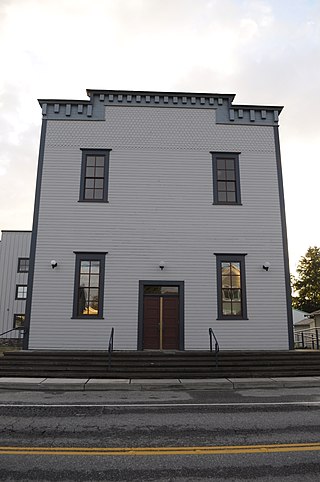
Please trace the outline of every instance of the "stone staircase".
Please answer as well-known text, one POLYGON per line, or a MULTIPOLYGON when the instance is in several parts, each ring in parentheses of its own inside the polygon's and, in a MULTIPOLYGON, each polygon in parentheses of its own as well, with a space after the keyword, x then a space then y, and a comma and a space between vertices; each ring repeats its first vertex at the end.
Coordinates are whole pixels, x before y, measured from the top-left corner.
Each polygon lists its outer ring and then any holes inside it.
POLYGON ((0 357, 0 377, 43 377, 52 378, 56 377, 71 378, 141 378, 145 379, 192 378, 270 377, 311 376, 320 376, 320 351, 223 351, 219 353, 217 366, 214 353, 207 351, 181 351, 175 352, 139 351, 113 351, 111 361, 111 368, 108 367, 108 353, 104 351, 68 351, 28 350, 4 352, 4 356, 0 357))

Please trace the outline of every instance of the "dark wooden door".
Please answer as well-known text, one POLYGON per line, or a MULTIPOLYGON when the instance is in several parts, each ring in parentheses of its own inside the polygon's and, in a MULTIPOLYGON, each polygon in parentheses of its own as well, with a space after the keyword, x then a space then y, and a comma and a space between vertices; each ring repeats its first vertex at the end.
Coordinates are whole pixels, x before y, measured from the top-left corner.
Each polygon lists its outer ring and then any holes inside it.
POLYGON ((160 349, 160 296, 144 296, 144 304, 143 333, 143 349, 160 349))
POLYGON ((143 348, 157 350, 166 349, 179 350, 179 296, 151 295, 144 296, 143 331, 143 348))
POLYGON ((168 349, 179 350, 179 297, 163 297, 163 311, 162 334, 162 345, 163 349, 168 349))

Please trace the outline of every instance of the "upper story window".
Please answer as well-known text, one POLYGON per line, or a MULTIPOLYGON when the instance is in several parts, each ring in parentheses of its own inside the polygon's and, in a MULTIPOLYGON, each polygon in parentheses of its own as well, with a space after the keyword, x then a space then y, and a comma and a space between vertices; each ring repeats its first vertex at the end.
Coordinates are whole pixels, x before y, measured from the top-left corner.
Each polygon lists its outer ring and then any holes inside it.
POLYGON ((82 163, 81 176, 80 197, 80 201, 87 202, 108 202, 108 185, 109 163, 109 154, 110 150, 104 150, 100 149, 96 150, 82 149, 82 163))
POLYGON ((213 174, 213 204, 241 204, 240 189, 239 162, 239 153, 226 153, 212 152, 213 174))
POLYGON ((217 278, 218 300, 218 319, 247 319, 246 295, 245 276, 245 255, 216 254, 217 260, 217 278))
POLYGON ((18 258, 18 272, 28 272, 29 270, 29 258, 18 258))
POLYGON ((15 299, 18 300, 25 300, 27 297, 27 285, 16 285, 16 294, 15 299))
POLYGON ((75 281, 74 292, 73 318, 103 318, 104 277, 105 263, 105 253, 76 253, 75 281))

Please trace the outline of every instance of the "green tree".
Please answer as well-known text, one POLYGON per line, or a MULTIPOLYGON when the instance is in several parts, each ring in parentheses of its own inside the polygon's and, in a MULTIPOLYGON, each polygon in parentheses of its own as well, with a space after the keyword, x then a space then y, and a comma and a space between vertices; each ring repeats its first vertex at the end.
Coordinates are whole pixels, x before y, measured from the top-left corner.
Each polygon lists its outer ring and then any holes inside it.
POLYGON ((319 309, 320 309, 320 248, 315 246, 313 247, 309 247, 305 255, 300 258, 297 269, 297 277, 292 276, 292 286, 295 294, 292 299, 292 304, 294 308, 310 313, 319 309))

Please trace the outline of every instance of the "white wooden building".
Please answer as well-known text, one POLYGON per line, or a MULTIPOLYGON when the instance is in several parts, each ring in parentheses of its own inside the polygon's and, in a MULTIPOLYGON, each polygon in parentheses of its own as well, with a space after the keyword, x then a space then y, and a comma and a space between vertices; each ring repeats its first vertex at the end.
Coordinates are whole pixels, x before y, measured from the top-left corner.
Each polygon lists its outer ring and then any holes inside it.
POLYGON ((24 326, 25 318, 25 308, 27 296, 27 291, 29 264, 29 259, 31 235, 31 231, 1 231, 0 254, 0 334, 7 332, 6 334, 0 337, 0 345, 3 343, 8 343, 8 340, 19 338, 19 329, 24 326))
POLYGON ((26 320, 30 327, 24 346, 33 349, 106 349, 111 328, 115 328, 115 350, 159 349, 184 350, 209 349, 208 328, 213 328, 222 349, 274 350, 293 348, 288 255, 278 128, 279 106, 235 105, 234 95, 224 94, 87 90, 89 100, 40 100, 43 117, 30 262, 29 291, 26 320))

